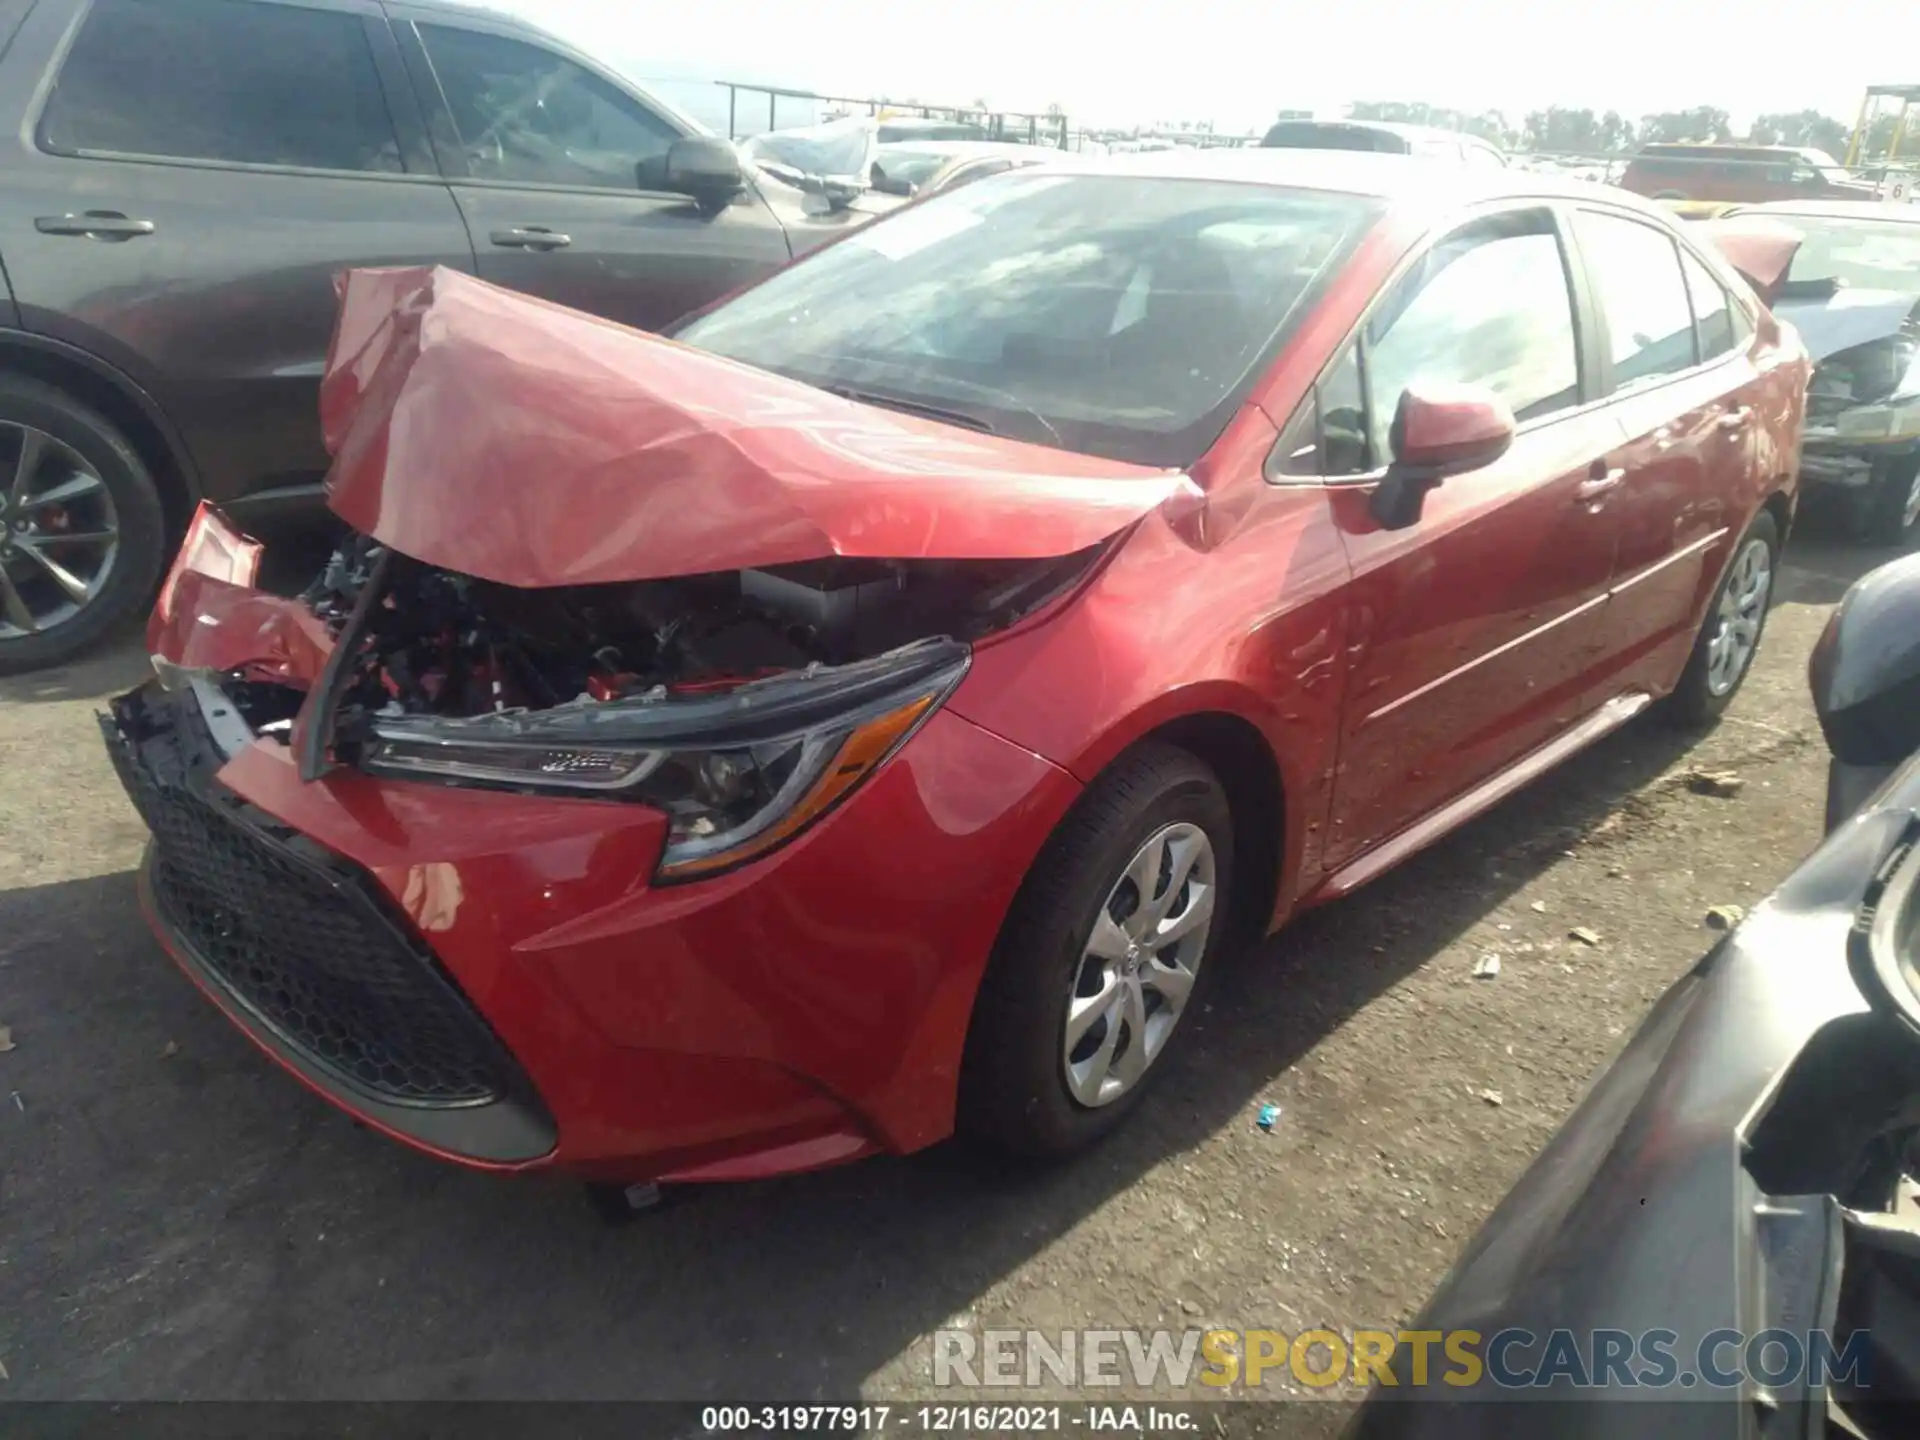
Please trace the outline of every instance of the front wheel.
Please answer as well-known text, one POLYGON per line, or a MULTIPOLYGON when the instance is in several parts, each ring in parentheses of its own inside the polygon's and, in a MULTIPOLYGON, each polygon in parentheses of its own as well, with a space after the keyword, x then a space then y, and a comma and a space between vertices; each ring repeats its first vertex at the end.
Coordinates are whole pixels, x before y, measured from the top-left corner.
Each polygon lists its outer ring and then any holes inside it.
POLYGON ((1704 725, 1718 718, 1731 702, 1749 672, 1763 637, 1779 548, 1779 528, 1771 513, 1762 511, 1741 538, 1699 632, 1689 662, 1670 700, 1672 713, 1683 725, 1704 725))
POLYGON ((1047 844, 1009 913, 982 984, 967 1042, 960 1089, 959 1126, 971 1136, 1016 1153, 1044 1155, 1076 1151, 1113 1129, 1138 1102, 1192 1013, 1211 958, 1227 932, 1235 835, 1224 790, 1210 769, 1187 751, 1149 743, 1131 752, 1092 785, 1047 844))

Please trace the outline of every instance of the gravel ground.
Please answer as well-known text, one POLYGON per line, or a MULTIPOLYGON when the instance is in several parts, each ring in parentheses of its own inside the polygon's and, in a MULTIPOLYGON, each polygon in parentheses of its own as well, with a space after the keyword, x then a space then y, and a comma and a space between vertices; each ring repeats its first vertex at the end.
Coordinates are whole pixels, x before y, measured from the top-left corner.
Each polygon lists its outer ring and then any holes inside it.
POLYGON ((476 1177, 414 1155, 354 1126, 262 1061, 164 960, 137 917, 131 873, 144 833, 109 772, 89 715, 97 699, 139 679, 144 663, 133 643, 84 666, 0 684, 0 1013, 15 1046, 0 1061, 0 1399, 527 1397, 839 1400, 930 1395, 930 1332, 944 1324, 1029 1328, 1390 1326, 1408 1317, 1656 996, 1703 952, 1709 906, 1750 903, 1778 882, 1818 838, 1825 758, 1804 690, 1805 657, 1833 601, 1881 555, 1796 539, 1756 673, 1721 727, 1689 748, 1655 722, 1640 721, 1360 894, 1308 917, 1225 975, 1183 1056, 1130 1127, 1096 1153, 1052 1170, 1001 1170, 950 1147, 789 1181, 703 1191, 623 1228, 604 1226, 567 1182, 476 1177), (1693 793, 1691 767, 1735 772, 1744 783, 1731 799, 1693 793), (1283 1107, 1272 1134, 1253 1123, 1263 1102, 1283 1107), (1503 961, 1496 980, 1471 978, 1486 955, 1503 961))

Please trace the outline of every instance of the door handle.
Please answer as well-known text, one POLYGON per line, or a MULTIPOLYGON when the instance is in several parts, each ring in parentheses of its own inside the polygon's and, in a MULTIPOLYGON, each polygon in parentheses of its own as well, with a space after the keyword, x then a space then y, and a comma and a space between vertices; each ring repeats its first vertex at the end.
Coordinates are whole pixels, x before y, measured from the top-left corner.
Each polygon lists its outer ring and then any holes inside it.
POLYGON ((1742 404, 1720 416, 1715 422, 1720 430, 1732 432, 1744 428, 1751 416, 1751 408, 1742 404))
POLYGON ((77 215, 43 216, 35 219, 35 228, 39 233, 57 236, 71 236, 113 241, 123 241, 154 234, 157 226, 151 220, 130 218, 121 212, 100 210, 77 215))
POLYGON ((1601 499, 1624 482, 1627 471, 1622 467, 1604 468, 1604 462, 1596 462, 1587 477, 1578 484, 1575 494, 1576 503, 1589 504, 1601 499))
POLYGON ((542 251, 564 248, 572 244, 571 236, 540 226, 527 226, 492 231, 489 240, 494 246, 506 248, 518 248, 542 251))

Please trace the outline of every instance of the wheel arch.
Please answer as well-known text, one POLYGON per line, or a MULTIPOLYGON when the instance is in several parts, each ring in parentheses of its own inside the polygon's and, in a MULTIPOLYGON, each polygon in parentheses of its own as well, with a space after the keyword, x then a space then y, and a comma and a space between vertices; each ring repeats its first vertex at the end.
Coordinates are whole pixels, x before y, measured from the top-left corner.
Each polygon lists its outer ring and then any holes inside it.
POLYGON ((148 468, 161 497, 170 535, 181 534, 202 492, 199 474, 181 437, 152 396, 121 371, 85 351, 45 337, 10 329, 0 329, 0 370, 27 376, 57 389, 97 411, 118 427, 148 468))
POLYGON ((1288 801, 1305 789, 1270 740, 1256 699, 1240 686, 1216 680, 1167 693, 1094 740, 1067 769, 1086 785, 1139 745, 1151 742, 1169 743, 1190 752, 1214 770, 1226 792, 1235 832, 1234 939, 1250 943, 1263 937, 1271 927, 1283 894, 1292 893, 1285 880, 1301 849, 1294 833, 1299 818, 1288 801))
POLYGON ((1247 718, 1224 710, 1194 712, 1169 721, 1140 739, 1175 745, 1196 756, 1216 774, 1224 789, 1234 828, 1232 941, 1249 945, 1265 937, 1276 911, 1287 842, 1287 792, 1277 758, 1262 732, 1247 718))

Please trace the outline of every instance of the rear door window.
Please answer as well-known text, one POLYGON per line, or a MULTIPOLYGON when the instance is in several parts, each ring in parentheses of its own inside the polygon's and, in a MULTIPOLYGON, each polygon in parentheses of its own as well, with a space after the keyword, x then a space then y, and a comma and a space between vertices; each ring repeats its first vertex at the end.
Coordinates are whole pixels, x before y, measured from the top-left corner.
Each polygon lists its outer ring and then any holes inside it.
POLYGON ((1369 452, 1374 467, 1390 459, 1387 437, 1400 395, 1416 383, 1453 382, 1482 385, 1504 398, 1521 424, 1579 403, 1578 351, 1573 305, 1561 249, 1550 218, 1542 211, 1497 216, 1455 233, 1427 252, 1369 321, 1365 330, 1369 452))
POLYGON ((351 172, 398 173, 405 168, 361 15, 250 0, 94 0, 41 117, 40 146, 56 153, 147 157, 351 172))
POLYGON ((451 114, 470 175, 476 179, 635 191, 639 162, 660 161, 681 132, 637 100, 585 68, 542 47, 475 30, 424 23, 417 27, 451 114))
POLYGON ((1727 292, 1700 261, 1682 251, 1682 265, 1698 338, 1700 359, 1706 361, 1727 354, 1735 348, 1737 335, 1732 301, 1727 292))
POLYGON ((1693 309, 1682 273, 1677 242, 1665 231, 1640 221, 1593 211, 1576 212, 1574 228, 1606 328, 1615 388, 1633 386, 1687 370, 1697 363, 1693 330, 1693 309))

